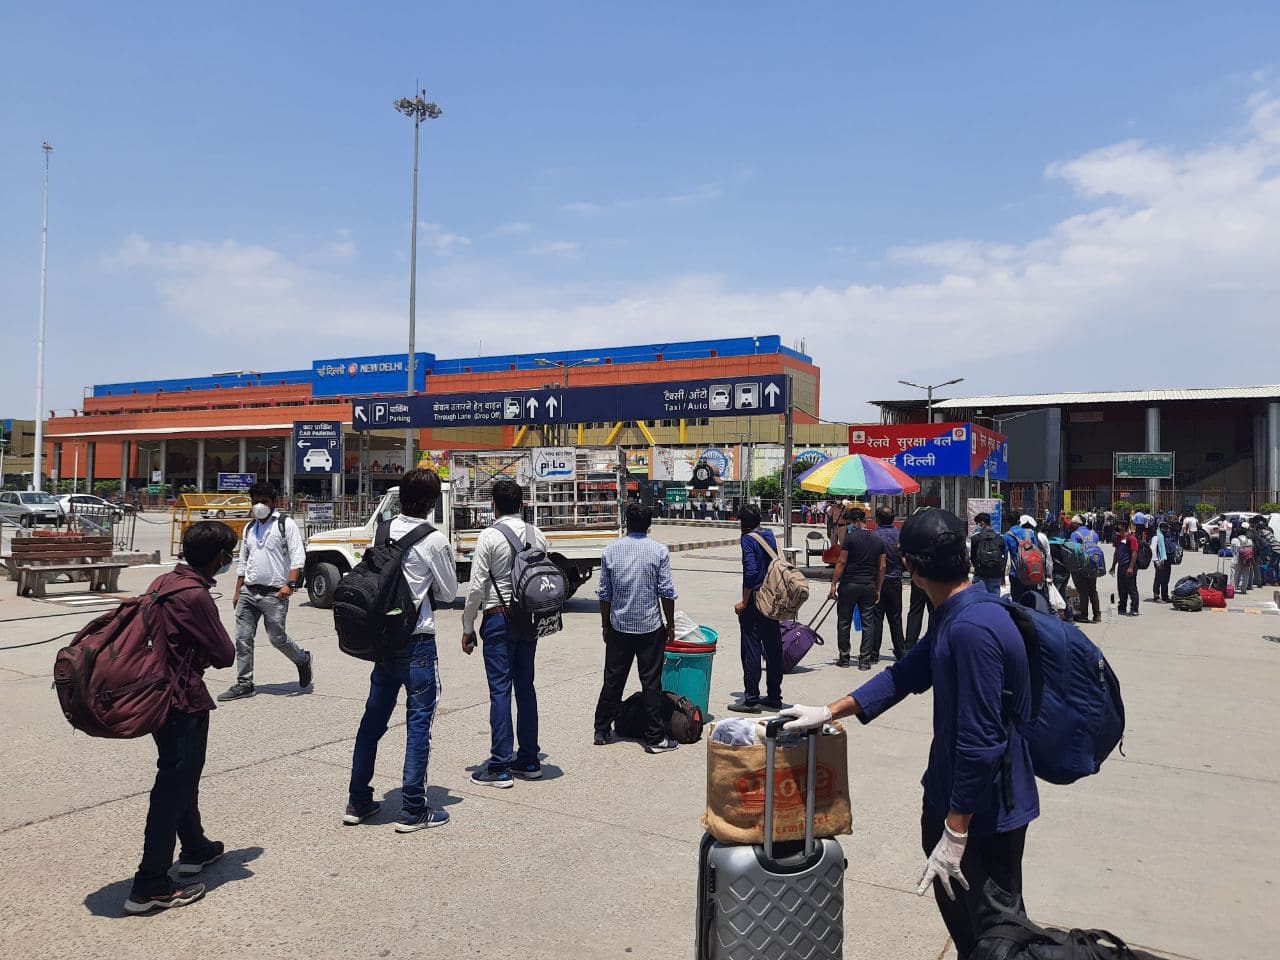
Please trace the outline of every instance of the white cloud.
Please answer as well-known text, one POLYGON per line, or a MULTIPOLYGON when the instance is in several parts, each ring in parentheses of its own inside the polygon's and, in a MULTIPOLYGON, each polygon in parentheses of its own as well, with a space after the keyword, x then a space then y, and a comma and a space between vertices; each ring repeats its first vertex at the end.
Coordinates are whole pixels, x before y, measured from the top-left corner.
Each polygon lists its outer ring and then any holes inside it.
POLYGON ((691 189, 671 194, 641 198, 625 198, 604 202, 578 200, 561 204, 560 211, 567 213, 588 216, 593 216, 616 211, 686 206, 714 201, 723 198, 730 188, 744 184, 752 178, 753 172, 750 167, 740 166, 729 175, 717 181, 697 185, 691 189))
POLYGON ((444 230, 440 224, 435 222, 419 222, 419 239, 426 247, 427 251, 441 257, 453 256, 471 245, 471 240, 467 237, 444 230))
MULTIPOLYGON (((906 395, 895 380, 964 376, 968 390, 1014 392, 1130 385, 1215 385, 1276 380, 1271 350, 1238 350, 1229 370, 1216 360, 1216 347, 1230 338, 1267 345, 1280 290, 1280 99, 1266 94, 1246 103, 1247 122, 1205 147, 1179 150, 1129 139, 1047 165, 1048 185, 1071 190, 1078 210, 1026 243, 962 237, 888 249, 889 261, 914 268, 912 280, 873 284, 853 276, 839 285, 778 288, 762 276, 753 288, 736 287, 722 277, 696 274, 612 284, 585 270, 565 283, 532 282, 504 272, 519 263, 483 263, 456 256, 424 277, 430 313, 430 348, 443 356, 473 354, 477 341, 520 350, 779 333, 787 343, 804 336, 823 371, 823 415, 834 418, 866 418, 868 399, 906 395)), ((111 262, 150 276, 175 327, 188 321, 209 332, 238 333, 313 330, 323 337, 385 341, 370 349, 394 349, 402 324, 402 278, 373 281, 358 277, 342 262, 320 267, 262 246, 231 243, 154 245, 136 236, 126 241, 111 262)), ((570 259, 582 254, 579 244, 560 239, 528 251, 570 259)), ((468 246, 464 239, 437 229, 433 235, 455 253, 468 246)), ((298 362, 330 350, 331 344, 298 355, 298 362)))
POLYGON ((530 248, 528 252, 534 255, 546 255, 555 256, 567 259, 581 259, 583 251, 580 243, 573 241, 560 240, 538 244, 530 248))
POLYGON ((513 236, 529 234, 532 230, 532 225, 526 222, 517 221, 503 224, 497 227, 493 232, 495 236, 513 236))

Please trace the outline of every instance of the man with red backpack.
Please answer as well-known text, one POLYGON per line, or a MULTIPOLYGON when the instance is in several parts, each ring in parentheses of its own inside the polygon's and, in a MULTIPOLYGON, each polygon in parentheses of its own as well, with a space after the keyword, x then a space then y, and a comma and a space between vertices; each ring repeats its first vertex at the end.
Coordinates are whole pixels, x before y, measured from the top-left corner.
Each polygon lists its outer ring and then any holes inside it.
POLYGON ((1039 593, 1048 602, 1048 584, 1052 582, 1053 568, 1049 541, 1045 535, 1037 533, 1037 522, 1031 515, 1023 514, 1019 520, 1019 525, 1010 529, 1004 536, 1010 560, 1009 578, 1011 599, 1016 603, 1023 603, 1028 593, 1039 593))
POLYGON ((233 530, 221 522, 203 521, 189 527, 182 538, 182 563, 150 585, 149 594, 163 594, 154 607, 160 611, 159 625, 169 639, 174 695, 167 720, 153 735, 158 750, 157 771, 146 820, 143 855, 123 910, 135 914, 188 905, 205 894, 204 884, 186 882, 223 855, 223 843, 206 838, 198 806, 198 787, 206 755, 210 711, 216 707, 202 678, 205 667, 226 668, 232 666, 236 654, 209 591, 215 584, 213 576, 227 572, 233 559, 237 538, 233 530), (173 861, 175 837, 181 842, 176 883, 167 875, 173 861))

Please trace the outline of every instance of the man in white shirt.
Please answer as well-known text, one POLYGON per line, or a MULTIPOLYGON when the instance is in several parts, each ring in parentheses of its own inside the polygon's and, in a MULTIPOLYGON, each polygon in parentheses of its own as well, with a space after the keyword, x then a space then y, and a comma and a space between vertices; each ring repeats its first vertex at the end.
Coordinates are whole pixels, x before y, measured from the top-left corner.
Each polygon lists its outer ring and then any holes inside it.
MULTIPOLYGON (((446 810, 427 807, 425 788, 431 741, 431 730, 440 690, 434 607, 451 604, 457 592, 456 566, 451 546, 443 534, 435 529, 408 549, 402 563, 403 574, 419 613, 412 640, 393 660, 375 662, 370 679, 370 690, 354 746, 348 804, 342 821, 346 825, 356 825, 378 812, 371 785, 379 741, 385 732, 402 686, 406 692, 406 745, 402 787, 402 811, 394 829, 401 834, 446 824, 450 818, 446 810)), ((415 469, 405 474, 400 483, 401 514, 392 520, 385 535, 394 542, 424 524, 440 498, 441 482, 433 470, 415 469)))
POLYGON ((236 683, 216 698, 223 702, 251 697, 256 693, 253 678, 255 636, 259 620, 264 620, 271 644, 297 666, 299 689, 312 686, 312 656, 289 638, 285 629, 290 597, 299 584, 305 561, 305 546, 296 521, 277 512, 277 491, 273 484, 260 483, 251 487, 253 521, 245 526, 241 539, 237 580, 232 601, 236 617, 236 683))
POLYGON ((1182 544, 1185 549, 1196 549, 1198 546, 1198 536, 1199 524, 1197 516, 1192 512, 1187 514, 1182 523, 1182 544))
POLYGON ((522 488, 512 480, 496 480, 492 489, 494 524, 480 533, 473 553, 468 593, 463 614, 462 648, 469 656, 477 646, 475 619, 481 615, 480 633, 490 698, 491 754, 487 762, 470 775, 474 784, 510 789, 516 776, 530 781, 542 777, 538 739, 538 709, 533 677, 537 637, 515 635, 507 628, 506 605, 512 602, 513 585, 511 577, 514 549, 498 525, 506 526, 519 541, 547 550, 546 538, 538 529, 520 518, 523 496, 522 488), (512 727, 512 696, 514 690, 516 725, 512 727))

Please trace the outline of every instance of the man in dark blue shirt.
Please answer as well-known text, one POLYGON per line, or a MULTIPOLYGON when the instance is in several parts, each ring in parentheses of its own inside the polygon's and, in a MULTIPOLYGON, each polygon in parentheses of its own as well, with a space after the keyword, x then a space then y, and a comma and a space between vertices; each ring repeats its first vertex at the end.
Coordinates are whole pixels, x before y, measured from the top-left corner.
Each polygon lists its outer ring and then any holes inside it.
POLYGON ((936 610, 927 633, 905 657, 850 694, 825 707, 795 706, 781 712, 793 719, 787 730, 805 730, 843 716, 855 716, 865 724, 912 694, 933 690, 933 738, 923 782, 922 847, 928 859, 917 890, 922 896, 932 885, 940 913, 955 943, 959 960, 968 960, 990 916, 983 892, 988 879, 1004 892, 999 902, 1021 909, 1022 861, 1027 825, 1040 814, 1029 748, 1010 717, 1029 718, 1031 687, 1025 644, 1000 600, 969 583, 965 524, 951 512, 934 508, 907 519, 900 532, 901 561, 915 583, 927 593, 936 610))
POLYGON ((761 514, 757 505, 747 504, 740 512, 741 545, 743 564, 743 592, 741 601, 735 604, 735 612, 739 619, 741 634, 740 648, 744 679, 743 700, 728 706, 731 711, 746 713, 760 713, 763 708, 778 710, 782 707, 781 686, 783 671, 783 655, 779 622, 762 614, 755 603, 755 593, 763 584, 771 559, 768 552, 757 537, 762 538, 776 555, 777 548, 774 534, 761 526, 761 514), (765 661, 766 697, 760 697, 761 659, 765 661))
POLYGON ((900 558, 899 533, 895 525, 894 511, 889 507, 883 506, 876 510, 876 529, 872 532, 884 545, 886 553, 886 563, 884 583, 872 614, 872 663, 878 661, 886 623, 890 634, 895 659, 901 659, 909 648, 904 639, 902 609, 902 594, 904 574, 900 558))

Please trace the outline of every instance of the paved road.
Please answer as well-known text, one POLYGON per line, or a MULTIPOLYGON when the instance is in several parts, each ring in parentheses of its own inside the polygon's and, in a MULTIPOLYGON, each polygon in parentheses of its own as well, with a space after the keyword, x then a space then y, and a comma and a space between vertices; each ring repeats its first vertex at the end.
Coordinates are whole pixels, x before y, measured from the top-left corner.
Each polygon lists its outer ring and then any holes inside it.
MULTIPOLYGON (((17 960, 53 955, 117 959, 230 954, 260 958, 525 956, 671 960, 691 956, 696 856, 706 759, 701 744, 653 758, 631 743, 592 747, 590 718, 600 679, 601 653, 595 604, 588 595, 572 601, 564 632, 540 646, 538 676, 547 779, 503 792, 471 785, 466 772, 486 755, 488 706, 481 661, 458 648, 459 612, 440 613, 443 694, 430 771, 431 797, 453 815, 446 828, 402 837, 391 832, 391 808, 372 827, 340 827, 353 737, 365 695, 367 667, 338 653, 328 614, 298 603, 291 613, 291 629, 316 656, 316 691, 298 696, 292 667, 264 642, 257 669, 261 695, 215 711, 201 802, 208 830, 234 853, 209 873, 210 895, 199 905, 150 919, 120 917, 137 857, 155 753, 149 742, 99 742, 71 732, 58 713, 48 684, 54 644, 0 652, 0 715, 6 742, 0 757, 0 863, 0 956, 17 960)), ((1100 776, 1071 787, 1042 786, 1043 815, 1029 831, 1026 866, 1028 906, 1043 921, 1111 929, 1136 943, 1193 960, 1252 960, 1272 956, 1280 926, 1273 904, 1280 847, 1271 823, 1280 793, 1279 705, 1280 617, 1231 613, 1184 614, 1146 605, 1142 618, 1088 628, 1107 652, 1123 682, 1129 721, 1124 756, 1111 759, 1100 776)), ((845 956, 858 960, 931 960, 951 955, 932 903, 917 897, 919 780, 929 740, 929 697, 915 697, 873 725, 850 731, 850 766, 855 833, 842 839, 848 858, 845 956)), ((721 631, 712 702, 723 706, 741 686, 731 606, 738 589, 734 548, 685 553, 674 559, 681 609, 721 631)), ((83 624, 88 614, 13 597, 6 583, 0 601, 0 647, 35 641, 83 624)), ((784 685, 788 700, 826 702, 866 676, 834 667, 835 645, 827 645, 784 685)), ((404 731, 396 725, 385 738, 374 787, 396 806, 404 731)), ((139 590, 155 570, 132 570, 124 586, 139 590)), ((233 680, 225 669, 208 675, 215 693, 233 680)), ((1188 571, 1211 561, 1192 557, 1188 571)))

